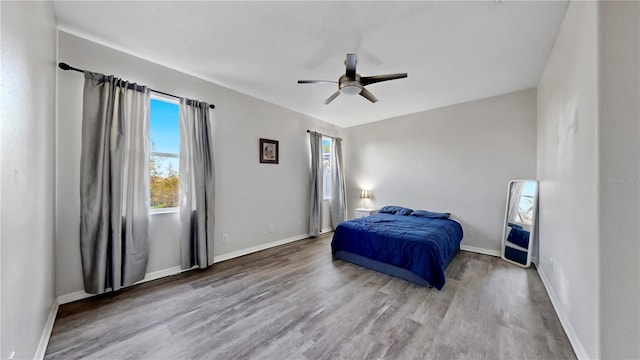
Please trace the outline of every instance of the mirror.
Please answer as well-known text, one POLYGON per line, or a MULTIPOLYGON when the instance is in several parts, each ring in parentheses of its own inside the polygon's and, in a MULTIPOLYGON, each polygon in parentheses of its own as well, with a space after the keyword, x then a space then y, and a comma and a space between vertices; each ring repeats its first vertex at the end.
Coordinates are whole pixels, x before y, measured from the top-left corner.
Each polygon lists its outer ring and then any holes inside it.
POLYGON ((502 237, 502 258, 511 263, 524 267, 530 267, 536 223, 538 190, 538 184, 536 180, 514 180, 509 182, 507 196, 504 227, 502 237))

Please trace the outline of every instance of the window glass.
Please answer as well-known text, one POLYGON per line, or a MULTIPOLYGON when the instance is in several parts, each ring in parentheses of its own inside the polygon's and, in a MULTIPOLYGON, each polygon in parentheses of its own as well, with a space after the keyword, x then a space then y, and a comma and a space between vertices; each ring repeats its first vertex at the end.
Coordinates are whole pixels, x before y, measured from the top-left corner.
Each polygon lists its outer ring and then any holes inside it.
POLYGON ((530 181, 525 182, 522 193, 520 197, 518 205, 517 217, 518 218, 514 220, 518 223, 531 226, 533 217, 533 211, 535 200, 536 182, 530 181))
POLYGON ((151 209, 158 209, 177 208, 179 204, 179 156, 180 144, 179 121, 179 105, 173 102, 152 98, 150 109, 150 203, 151 209))
POLYGON ((330 175, 331 169, 331 164, 330 160, 331 152, 331 138, 322 137, 322 153, 323 175, 323 197, 328 200, 331 196, 331 179, 330 175))

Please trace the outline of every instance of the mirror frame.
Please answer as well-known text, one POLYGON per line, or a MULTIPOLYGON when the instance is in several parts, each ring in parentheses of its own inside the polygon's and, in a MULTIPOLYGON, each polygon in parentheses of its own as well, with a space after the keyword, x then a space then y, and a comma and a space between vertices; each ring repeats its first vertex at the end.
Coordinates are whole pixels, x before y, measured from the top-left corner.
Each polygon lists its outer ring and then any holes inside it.
MULTIPOLYGON (((533 179, 525 179, 523 180, 511 180, 508 184, 505 208, 505 213, 502 233, 501 250, 501 258, 510 263, 521 267, 528 268, 531 264, 533 245, 537 231, 537 217, 538 207, 539 185, 538 181, 533 179), (508 233, 507 231, 509 220, 509 206, 511 195, 512 184, 517 183, 518 182, 536 182, 536 187, 534 195, 534 199, 531 229, 530 231, 527 252, 526 265, 509 259, 505 257, 505 251, 508 233)), ((524 249, 516 244, 511 244, 518 247, 508 246, 517 250, 524 249)))

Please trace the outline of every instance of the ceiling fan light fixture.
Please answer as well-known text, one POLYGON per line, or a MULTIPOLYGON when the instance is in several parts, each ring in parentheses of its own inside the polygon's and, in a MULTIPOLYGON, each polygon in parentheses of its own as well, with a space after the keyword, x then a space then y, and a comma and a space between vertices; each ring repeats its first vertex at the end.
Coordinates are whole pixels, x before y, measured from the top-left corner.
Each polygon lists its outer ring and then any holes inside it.
POLYGON ((347 95, 356 95, 360 93, 362 89, 361 88, 360 86, 354 85, 347 85, 342 87, 341 86, 340 91, 341 93, 347 95))

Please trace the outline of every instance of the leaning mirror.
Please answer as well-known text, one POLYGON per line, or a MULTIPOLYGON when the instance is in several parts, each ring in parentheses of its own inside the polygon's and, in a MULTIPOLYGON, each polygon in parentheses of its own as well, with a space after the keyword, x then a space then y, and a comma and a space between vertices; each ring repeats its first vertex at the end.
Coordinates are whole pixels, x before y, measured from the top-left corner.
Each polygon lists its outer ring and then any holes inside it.
POLYGON ((509 182, 506 205, 505 218, 502 239, 502 258, 511 263, 524 267, 530 267, 534 238, 535 240, 538 188, 537 180, 514 180, 509 182))

